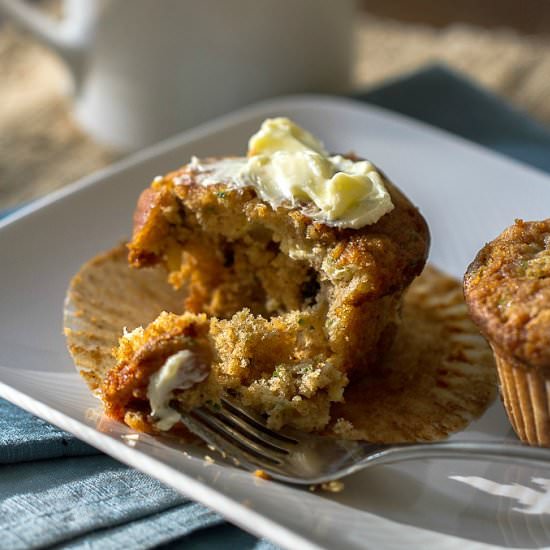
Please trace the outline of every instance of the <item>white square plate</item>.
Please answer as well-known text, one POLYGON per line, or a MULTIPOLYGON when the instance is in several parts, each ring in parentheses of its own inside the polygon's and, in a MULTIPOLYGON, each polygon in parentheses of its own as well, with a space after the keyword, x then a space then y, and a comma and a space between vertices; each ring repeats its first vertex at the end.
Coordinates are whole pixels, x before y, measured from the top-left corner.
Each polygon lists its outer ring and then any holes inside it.
MULTIPOLYGON (((246 140, 267 116, 287 115, 323 139, 329 150, 345 152, 352 150, 376 163, 418 204, 429 222, 433 238, 431 261, 459 278, 479 248, 517 218, 542 219, 549 215, 550 177, 439 130, 377 108, 342 99, 302 96, 268 101, 214 121, 136 155, 25 208, 0 223, 0 395, 72 433, 118 459, 152 475, 181 492, 213 508, 239 526, 289 548, 450 548, 498 546, 535 548, 550 545, 550 474, 525 467, 454 461, 418 461, 397 466, 379 467, 348 477, 345 490, 339 494, 316 493, 254 478, 249 474, 223 465, 206 465, 200 456, 173 449, 147 436, 127 437, 129 430, 113 423, 107 428, 96 425, 98 404, 75 372, 61 332, 62 303, 69 280, 83 262, 100 251, 108 249, 130 234, 133 209, 140 191, 155 177, 187 162, 191 155, 242 154, 246 140)), ((513 437, 498 400, 480 420, 455 437, 488 439, 513 437)))

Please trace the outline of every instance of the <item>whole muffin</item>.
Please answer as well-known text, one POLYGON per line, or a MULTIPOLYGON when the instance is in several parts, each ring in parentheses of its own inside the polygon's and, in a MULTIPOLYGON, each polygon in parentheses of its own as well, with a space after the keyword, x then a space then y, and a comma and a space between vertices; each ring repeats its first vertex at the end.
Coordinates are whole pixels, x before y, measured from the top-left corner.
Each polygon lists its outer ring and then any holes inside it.
POLYGON ((472 317, 491 345, 495 354, 502 396, 511 423, 518 436, 524 441, 532 445, 550 446, 550 219, 542 221, 526 222, 519 220, 481 250, 466 272, 464 282, 465 297, 472 317))

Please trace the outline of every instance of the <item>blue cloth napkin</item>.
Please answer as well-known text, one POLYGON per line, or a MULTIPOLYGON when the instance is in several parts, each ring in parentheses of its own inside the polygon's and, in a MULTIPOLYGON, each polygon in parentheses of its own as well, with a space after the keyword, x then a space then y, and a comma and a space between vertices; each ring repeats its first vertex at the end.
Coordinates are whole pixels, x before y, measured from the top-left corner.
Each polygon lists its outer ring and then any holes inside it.
MULTIPOLYGON (((217 514, 187 499, 153 479, 102 454, 85 443, 7 402, 0 400, 0 547, 9 549, 48 547, 79 549, 145 549, 154 547, 196 549, 231 548, 265 550, 276 547, 227 523, 217 514)), ((358 99, 391 109, 445 129, 544 170, 550 172, 550 131, 499 99, 444 67, 434 66, 387 83, 379 88, 353 96, 358 99)))

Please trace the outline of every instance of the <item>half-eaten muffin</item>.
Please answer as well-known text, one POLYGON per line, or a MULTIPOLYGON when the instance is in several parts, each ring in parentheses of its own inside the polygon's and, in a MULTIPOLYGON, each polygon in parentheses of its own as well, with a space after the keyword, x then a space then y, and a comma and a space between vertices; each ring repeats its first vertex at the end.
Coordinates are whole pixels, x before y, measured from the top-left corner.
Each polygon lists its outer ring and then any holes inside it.
POLYGON ((330 156, 317 139, 287 119, 266 120, 259 132, 250 139, 248 157, 196 158, 178 170, 158 178, 141 194, 135 214, 133 238, 129 244, 129 263, 137 269, 162 264, 173 287, 186 289, 185 314, 163 313, 150 325, 122 335, 116 354, 117 363, 103 382, 102 397, 110 415, 140 429, 169 430, 178 423, 178 415, 170 402, 187 409, 208 401, 214 403, 228 390, 245 405, 267 415, 268 423, 275 428, 290 425, 306 431, 321 431, 330 421, 330 403, 341 401, 348 381, 374 368, 391 344, 398 325, 403 292, 424 267, 429 243, 428 227, 417 209, 374 165, 351 154, 330 156))

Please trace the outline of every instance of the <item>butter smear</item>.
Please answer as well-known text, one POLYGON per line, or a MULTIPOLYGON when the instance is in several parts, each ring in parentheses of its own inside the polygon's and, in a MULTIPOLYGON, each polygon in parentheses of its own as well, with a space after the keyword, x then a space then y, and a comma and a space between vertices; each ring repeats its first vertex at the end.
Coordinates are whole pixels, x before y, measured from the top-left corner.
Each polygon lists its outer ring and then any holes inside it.
POLYGON ((391 211, 394 207, 381 175, 369 161, 363 160, 355 162, 340 155, 330 156, 319 140, 287 118, 266 119, 259 131, 250 138, 247 158, 230 158, 203 163, 194 157, 190 164, 198 173, 197 181, 203 186, 223 182, 233 187, 253 186, 261 199, 269 203, 275 208, 280 206, 299 207, 309 216, 328 225, 343 228, 358 228, 375 223, 385 214, 391 211))
POLYGON ((147 392, 152 414, 156 421, 157 428, 161 430, 168 430, 181 419, 181 415, 169 405, 175 389, 185 390, 190 388, 206 379, 208 372, 198 364, 196 356, 188 350, 182 350, 170 356, 159 370, 151 376, 147 392))

